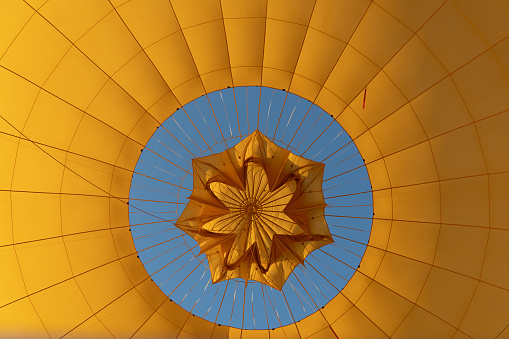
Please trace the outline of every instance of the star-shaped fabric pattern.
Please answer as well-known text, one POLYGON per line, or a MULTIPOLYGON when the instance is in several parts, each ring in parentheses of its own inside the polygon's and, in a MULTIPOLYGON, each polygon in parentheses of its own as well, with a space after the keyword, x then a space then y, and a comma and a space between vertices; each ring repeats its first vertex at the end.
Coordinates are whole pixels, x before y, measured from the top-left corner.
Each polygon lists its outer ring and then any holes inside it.
POLYGON ((281 289, 294 268, 299 264, 303 264, 307 255, 316 249, 333 242, 324 217, 325 204, 322 191, 322 185, 324 165, 295 155, 272 142, 259 131, 255 131, 236 146, 221 153, 199 158, 193 160, 193 190, 188 204, 175 224, 197 241, 202 252, 207 255, 213 282, 236 278, 258 281, 274 288, 281 289))

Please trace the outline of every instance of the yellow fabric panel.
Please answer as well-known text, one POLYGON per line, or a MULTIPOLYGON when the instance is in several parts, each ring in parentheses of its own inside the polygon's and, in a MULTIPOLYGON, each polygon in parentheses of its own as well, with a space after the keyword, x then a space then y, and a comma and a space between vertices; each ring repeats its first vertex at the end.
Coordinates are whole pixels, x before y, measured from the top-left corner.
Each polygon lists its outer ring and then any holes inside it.
POLYGON ((234 86, 259 86, 261 83, 262 71, 262 67, 239 67, 233 68, 231 70, 234 86))
POLYGON ((412 32, 394 17, 388 13, 375 3, 372 3, 369 7, 355 31, 349 43, 354 48, 364 55, 377 65, 382 68, 410 38, 412 36, 412 32))
MULTIPOLYGON (((306 27, 292 23, 285 22, 271 19, 266 19, 266 25, 265 42, 263 55, 264 57, 263 63, 264 67, 272 68, 292 72, 295 70, 306 34, 306 27)), ((283 86, 275 88, 284 88, 283 86)))
POLYGON ((373 137, 370 130, 361 135, 355 139, 355 143, 359 151, 363 158, 365 163, 370 163, 379 159, 382 158, 382 155, 376 141, 373 137))
POLYGON ((176 111, 177 107, 179 107, 179 103, 172 92, 170 92, 163 97, 148 110, 149 113, 161 123, 172 113, 176 111))
POLYGON ((374 214, 375 218, 384 219, 392 219, 393 215, 393 201, 392 194, 391 190, 381 190, 373 192, 373 204, 374 214))
POLYGON ((442 222, 447 223, 488 227, 489 225, 489 187, 488 176, 478 176, 475 177, 441 181, 441 194, 442 222))
POLYGON ((379 268, 385 253, 385 251, 374 247, 368 246, 364 254, 357 270, 366 276, 370 278, 374 278, 379 268))
POLYGON ((398 220, 407 221, 436 222, 440 222, 440 194, 439 183, 430 183, 404 187, 393 189, 393 207, 394 219, 398 220))
POLYGON ((343 294, 339 294, 325 305, 321 311, 328 324, 332 324, 334 322, 350 309, 353 305, 343 294))
POLYGON ((314 29, 308 29, 304 40, 295 71, 295 73, 311 80, 321 85, 323 85, 337 62, 340 55, 346 46, 345 43, 332 37, 322 33, 314 29))
MULTIPOLYGON (((288 337, 285 331, 284 332, 282 327, 277 327, 279 328, 271 329, 270 332, 270 338, 273 339, 284 339, 288 338, 288 337)), ((295 335, 294 337, 291 338, 295 338, 295 335)))
POLYGON ((98 318, 106 327, 114 337, 131 337, 155 311, 134 288, 117 298, 96 314, 98 318))
POLYGON ((303 25, 308 25, 313 9, 315 5, 315 1, 297 0, 298 1, 286 0, 283 0, 275 2, 273 1, 268 2, 266 15, 269 18, 295 23, 303 25))
POLYGON ((21 339, 32 338, 36 339, 45 338, 51 338, 41 321, 29 298, 24 298, 14 303, 0 308, 0 327, 2 330, 0 337, 5 338, 17 338, 21 339))
POLYGON ((129 185, 131 181, 132 175, 132 171, 123 169, 118 167, 116 167, 113 174, 110 193, 114 197, 119 197, 124 199, 129 196, 129 191, 130 187, 129 185))
POLYGON ((89 30, 76 42, 76 46, 89 58, 108 75, 111 76, 116 72, 139 52, 141 48, 129 31, 116 12, 111 12, 89 30))
POLYGON ((356 0, 318 0, 315 4, 309 26, 314 28, 324 33, 332 36, 342 41, 347 42, 351 37, 366 11, 369 7, 371 3, 365 0, 360 1, 356 0))
POLYGON ((221 4, 219 0, 208 1, 205 3, 199 0, 171 0, 171 4, 173 8, 182 29, 193 26, 212 21, 222 19, 221 4))
POLYGON ((26 23, 34 13, 33 9, 26 5, 25 3, 13 0, 8 1, 2 1, 0 9, 0 22, 2 22, 2 34, 0 37, 0 59, 26 23))
POLYGON ((284 71, 268 68, 263 68, 262 81, 261 85, 278 89, 288 89, 292 79, 292 73, 284 71))
POLYGON ((28 0, 25 2, 35 9, 40 9, 41 5, 42 7, 46 1, 42 0, 28 0))
MULTIPOLYGON (((364 133, 367 129, 366 125, 355 111, 350 107, 346 107, 336 119, 343 127, 348 133, 352 139, 356 139, 360 135, 364 133)), ((324 88, 321 92, 322 93, 326 91, 324 88)), ((320 98, 320 95, 317 99, 317 102, 320 98)), ((328 107, 324 107, 325 110, 328 107)), ((332 115, 335 117, 338 115, 332 115)), ((329 112, 329 110, 326 111, 329 112)))
MULTIPOLYGON (((271 338, 270 333, 271 335, 270 330, 242 330, 242 333, 241 338, 244 339, 258 339, 256 338, 265 339, 269 339, 271 338)), ((227 337, 233 339, 232 333, 233 328, 230 328, 230 335, 227 337)))
POLYGON ((431 138, 465 125, 473 121, 458 90, 454 82, 451 77, 447 77, 430 88, 414 99, 410 102, 427 136, 431 138))
POLYGON ((113 234, 115 234, 115 229, 119 227, 119 231, 123 231, 128 232, 127 226, 129 225, 129 217, 128 213, 129 207, 126 202, 126 199, 119 199, 112 197, 109 202, 110 216, 110 223, 112 230, 113 234))
POLYGON ((0 65, 3 66, 21 76, 38 85, 43 85, 54 69, 70 48, 71 44, 61 34, 39 15, 33 15, 21 31, 7 51, 0 60, 0 65), (41 36, 46 37, 41 40, 41 36), (37 54, 36 58, 32 57, 37 54))
POLYGON ((119 70, 112 77, 120 86, 142 106, 147 109, 150 107, 168 92, 169 88, 160 74, 145 52, 141 52, 130 60, 119 70))
POLYGON ((281 327, 282 331, 284 334, 285 338, 291 339, 295 339, 300 338, 300 337, 299 333, 295 324, 290 324, 292 325, 288 325, 281 327))
POLYGON ((111 164, 114 164, 122 147, 126 137, 118 131, 107 125, 89 116, 85 115, 76 131, 73 141, 69 149, 69 151, 111 164))
POLYGON ((384 158, 391 184, 396 187, 420 183, 430 182, 438 180, 438 175, 430 145, 428 142, 423 142, 410 148, 405 149, 384 158), (420 170, 416 172, 415 167, 420 170))
POLYGON ((228 49, 231 67, 248 66, 262 66, 263 60, 263 51, 265 36, 265 27, 266 19, 262 18, 247 18, 245 19, 225 19, 224 24, 226 37, 228 44, 228 49))
POLYGON ((486 228, 459 226, 443 224, 440 231, 440 235, 438 239, 434 265, 475 278, 480 278, 481 272, 485 258, 486 247, 490 230, 486 228))
POLYGON ((12 226, 11 203, 11 196, 9 191, 5 191, 1 190, 0 193, 0 223, 2 226, 0 229, 0 246, 9 245, 13 243, 13 230, 12 226))
POLYGON ((75 279, 80 289, 94 313, 98 312, 116 299, 121 296, 132 288, 132 285, 120 262, 116 261, 103 265, 75 277, 75 279), (100 284, 102 288, 97 288, 98 284, 100 284))
POLYGON ((25 287, 23 278, 18 261, 17 254, 14 246, 6 246, 0 248, 0 259, 2 263, 0 267, 0 275, 3 279, 0 279, 0 305, 3 306, 23 297, 27 294, 25 287))
POLYGON ((299 333, 302 338, 306 338, 322 330, 323 329, 328 327, 328 322, 324 317, 320 310, 296 323, 299 333))
POLYGON ((221 6, 222 14, 223 18, 230 18, 265 17, 267 10, 267 0, 251 2, 241 2, 233 0, 221 0, 221 6))
POLYGON ((0 98, 0 104, 2 108, 1 122, 2 132, 16 134, 20 132, 24 126, 39 92, 39 89, 34 85, 25 80, 16 74, 2 68, 0 68, 0 89, 3 95, 0 98))
POLYGON ((340 293, 351 303, 355 304, 362 295, 366 290, 372 281, 372 279, 359 272, 355 272, 352 277, 340 293))
POLYGON ((57 66, 45 83, 43 88, 63 100, 82 110, 86 109, 103 86, 107 81, 107 77, 104 73, 76 48, 72 46, 57 66))
POLYGON ((375 339, 382 338, 387 338, 389 337, 369 319, 358 308, 354 306, 335 322, 330 325, 334 331, 340 338, 351 339, 371 338, 375 339))
POLYGON ((431 266, 416 260, 411 259, 401 255, 394 254, 389 252, 385 254, 379 270, 375 278, 379 283, 389 288, 393 291, 411 302, 415 302, 419 295, 429 273, 431 266))
POLYGON ((176 338, 181 330, 158 313, 156 312, 150 317, 134 335, 133 338, 138 338, 142 339, 147 338, 161 339, 168 338, 176 338))
POLYGON ((417 306, 414 306, 411 311, 398 328, 392 337, 400 339, 407 338, 425 339, 430 338, 450 338, 455 334, 456 329, 437 317, 417 306))
POLYGON ((146 113, 138 122, 130 134, 131 139, 126 139, 122 149, 119 154, 115 165, 120 168, 125 169, 132 169, 135 167, 138 158, 142 151, 144 143, 141 143, 148 138, 150 138, 149 131, 152 131, 152 127, 156 125, 155 120, 146 113))
POLYGON ((321 85, 305 77, 299 75, 295 73, 292 79, 291 84, 289 91, 300 96, 304 96, 304 93, 308 93, 309 97, 309 101, 314 102, 318 94, 322 87, 321 85))
POLYGON ((0 133, 0 147, 1 151, 2 162, 0 162, 0 189, 5 190, 10 189, 14 173, 15 164, 17 151, 18 147, 18 138, 0 133))
POLYGON ((509 99, 507 95, 509 88, 509 80, 502 70, 499 59, 489 50, 451 75, 474 120, 478 120, 506 110, 509 104, 509 99))
POLYGON ((444 68, 423 42, 417 36, 413 36, 391 60, 383 69, 395 84, 408 99, 412 99, 419 95, 430 87, 435 83, 441 80, 449 74, 444 68))
POLYGON ((490 195, 489 199, 490 207, 490 226, 496 228, 509 229, 509 224, 505 221, 509 216, 509 210, 507 207, 509 203, 509 196, 506 194, 509 190, 509 174, 506 173, 502 174, 489 175, 489 191, 490 195))
POLYGON ((73 273, 66 254, 66 247, 61 237, 55 239, 43 240, 16 245, 16 253, 27 291, 30 294, 44 289, 72 277, 73 273))
MULTIPOLYGON (((324 87, 322 87, 314 103, 320 107, 334 118, 338 119, 338 116, 345 114, 345 110, 348 110, 346 101, 345 102, 335 94, 324 87)), ((353 125, 360 122, 360 120, 355 118, 349 123, 353 125)), ((350 133, 355 132, 355 126, 353 129, 350 133)), ((349 110, 350 114, 353 111, 349 110)))
POLYGON ((422 142, 426 140, 426 136, 410 104, 407 104, 380 122, 371 129, 371 132, 376 141, 379 148, 384 156, 403 150, 422 142))
POLYGON ((193 100, 205 94, 202 81, 198 76, 178 86, 174 89, 172 89, 175 96, 180 103, 185 103, 193 100))
POLYGON ((369 241, 369 246, 375 248, 383 250, 387 249, 390 234, 391 234, 392 225, 393 221, 391 220, 383 220, 374 218, 372 223, 372 227, 369 241))
POLYGON ((111 185, 113 171, 113 167, 111 165, 83 156, 67 153, 67 160, 65 164, 65 170, 62 182, 62 187, 61 191, 65 193, 76 194, 81 194, 103 196, 107 196, 111 185))
POLYGON ((230 327, 224 326, 219 326, 215 324, 214 325, 214 329, 212 334, 212 338, 221 338, 225 339, 228 338, 230 327))
POLYGON ((459 329, 472 337, 495 337, 503 331, 507 326, 507 320, 509 317, 509 309, 507 306, 509 302, 507 291, 481 282, 475 292, 474 296, 462 322, 459 329))
POLYGON ((83 112, 52 95, 45 92, 41 91, 35 103, 28 119, 23 133, 27 138, 36 142, 48 145, 65 150, 69 147, 77 127, 83 115, 83 112))
POLYGON ((403 95, 390 78, 382 71, 377 74, 375 78, 374 77, 366 88, 366 96, 365 107, 363 108, 364 91, 360 93, 351 105, 352 108, 366 125, 369 128, 388 116, 407 103, 407 101, 403 95))
POLYGON ((487 49, 488 45, 472 24, 468 20, 457 6, 452 2, 446 2, 428 22, 421 28, 417 34, 436 57, 437 57, 448 72, 452 72, 477 56, 487 49))
POLYGON ((61 0, 46 1, 44 5, 38 12, 49 21, 67 38, 72 42, 75 42, 113 9, 108 2, 101 0, 94 0, 86 2, 80 2, 61 0))
POLYGON ((170 88, 172 89, 199 75, 194 62, 193 57, 190 52, 186 41, 182 32, 179 31, 155 43, 146 49, 147 54, 158 70, 170 88))
POLYGON ((504 70, 506 74, 509 73, 509 39, 503 39, 503 40, 499 42, 491 48, 491 51, 495 56, 498 60, 500 67, 504 70))
POLYGON ((110 230, 100 231, 71 235, 64 237, 66 251, 74 274, 80 274, 84 272, 117 259, 117 254, 115 250, 115 246, 110 230))
POLYGON ((199 317, 190 314, 182 328, 182 330, 200 338, 204 338, 211 337, 212 333, 214 329, 214 324, 199 317))
POLYGON ((454 1, 455 4, 475 27, 490 44, 496 43, 509 36, 509 29, 507 26, 506 15, 509 10, 509 4, 503 1, 496 1, 487 6, 472 0, 470 1, 454 1))
POLYGON ((163 304, 158 308, 157 312, 163 316, 166 319, 175 325, 180 329, 183 326, 189 315, 189 313, 179 306, 173 302, 169 298, 168 297, 163 304))
POLYGON ((94 99, 87 111, 88 114, 106 124, 117 130, 125 135, 129 134, 144 113, 143 109, 138 102, 112 81, 110 80, 105 85, 94 99))
POLYGON ((16 163, 12 181, 12 190, 44 192, 59 192, 64 168, 61 164, 65 159, 65 152, 44 146, 36 145, 30 141, 20 140, 16 159, 16 163))
POLYGON ((56 194, 47 194, 27 193, 11 192, 13 234, 14 243, 24 242, 58 236, 61 234, 60 205, 60 196, 56 194))
POLYGON ((17 137, 21 135, 21 133, 4 119, 0 119, 0 138, 4 138, 8 136, 13 136, 17 137))
POLYGON ((331 327, 327 327, 322 330, 307 338, 315 339, 328 338, 334 338, 335 334, 332 329, 331 327))
POLYGON ((117 251, 119 257, 123 257, 135 253, 136 251, 132 238, 131 232, 129 232, 128 227, 123 227, 125 228, 113 229, 112 231, 117 251))
POLYGON ((71 332, 65 336, 66 338, 79 339, 91 338, 104 339, 111 339, 115 337, 111 334, 108 330, 99 320, 95 315, 80 324, 75 328, 71 332))
POLYGON ((509 112, 505 112, 480 121, 476 123, 476 126, 487 167, 490 173, 503 172, 509 171, 509 151, 507 147, 503 147, 502 145, 509 145, 509 134, 503 131, 509 126, 509 112))
MULTIPOLYGON (((138 147, 140 145, 145 145, 148 141, 152 135, 154 131, 158 128, 160 124, 149 114, 145 113, 140 119, 134 127, 132 131, 130 132, 129 137, 135 141, 132 141, 128 139, 125 143, 130 143, 130 146, 134 147, 138 147)), ((128 163, 123 167, 131 168, 135 168, 135 163, 132 159, 128 159, 128 163)), ((134 153, 131 153, 130 158, 135 158, 134 153)))
POLYGON ((123 4, 129 1, 130 0, 110 0, 109 2, 115 7, 121 6, 123 4))
POLYGON ((432 264, 434 259, 435 252, 440 230, 440 224, 430 223, 407 222, 399 221, 394 221, 391 230, 388 246, 388 251, 422 262, 432 264))
POLYGON ((222 69, 229 67, 230 63, 228 52, 229 52, 226 39, 224 25, 223 21, 216 21, 207 23, 182 30, 188 45, 199 73, 201 74, 210 72, 215 70, 222 69))
POLYGON ((139 284, 136 288, 137 290, 154 309, 158 309, 168 297, 166 295, 152 280, 148 279, 139 284))
POLYGON ((75 326, 93 315, 93 314, 86 300, 83 296, 78 286, 75 281, 72 279, 61 283, 30 296, 30 298, 39 316, 51 337, 60 337, 75 327, 75 326))
POLYGON ((445 179, 483 174, 486 173, 486 166, 477 134, 476 128, 472 124, 468 126, 458 129, 430 140, 431 145, 437 169, 440 179, 445 179))
POLYGON ((414 3, 410 3, 404 0, 379 0, 374 1, 385 10, 396 18, 413 31, 417 31, 428 19, 436 11, 437 11, 444 2, 441 0, 436 0, 414 3))
POLYGON ((125 3, 117 8, 117 12, 133 35, 143 48, 145 48, 174 33, 180 29, 177 19, 169 2, 164 0, 135 0, 125 3))
POLYGON ((471 338, 471 337, 458 330, 457 330, 455 334, 452 337, 452 339, 466 339, 471 338))
POLYGON ((180 333, 177 339, 198 339, 200 338, 196 336, 189 333, 185 331, 180 331, 180 333))
POLYGON ((222 89, 233 86, 232 73, 232 69, 225 69, 216 71, 201 75, 201 79, 203 83, 205 90, 209 93, 222 89))
POLYGON ((365 86, 378 72, 381 69, 373 63, 373 62, 349 45, 348 45, 341 54, 334 68, 328 77, 324 86, 332 92, 336 94, 339 98, 345 102, 351 102, 358 94, 364 90, 365 86))
POLYGON ((356 307, 362 312, 377 326, 385 333, 391 336, 406 316, 412 307, 413 304, 374 280, 356 304, 356 307))
POLYGON ((477 286, 478 281, 459 274, 455 273, 439 268, 433 267, 416 304, 454 326, 459 326, 461 320, 468 306, 477 286), (435 301, 440 299, 440 303, 435 301))
MULTIPOLYGON (((125 271, 129 277, 133 285, 137 285, 143 281, 150 278, 143 265, 135 253, 124 258, 121 257, 120 261, 125 271)), ((132 243, 132 237, 131 240, 132 243)))

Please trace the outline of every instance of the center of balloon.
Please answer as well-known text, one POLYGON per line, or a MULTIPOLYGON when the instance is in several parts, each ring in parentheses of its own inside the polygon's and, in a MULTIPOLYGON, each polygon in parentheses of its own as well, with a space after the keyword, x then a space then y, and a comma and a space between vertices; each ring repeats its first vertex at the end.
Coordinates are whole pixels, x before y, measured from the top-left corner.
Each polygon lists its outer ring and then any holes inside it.
POLYGON ((257 220, 262 212, 263 208, 261 204, 259 204, 258 199, 254 198, 251 200, 247 200, 244 205, 243 205, 241 210, 241 214, 243 214, 247 220, 252 221, 250 222, 257 220))
POLYGON ((175 225, 196 240, 200 247, 200 252, 207 255, 213 282, 236 278, 258 281, 274 288, 281 289, 289 275, 298 264, 303 264, 306 256, 314 250, 333 242, 324 215, 325 204, 322 191, 323 164, 297 156, 273 143, 259 131, 256 131, 235 146, 220 153, 193 159, 193 189, 187 205, 175 225))

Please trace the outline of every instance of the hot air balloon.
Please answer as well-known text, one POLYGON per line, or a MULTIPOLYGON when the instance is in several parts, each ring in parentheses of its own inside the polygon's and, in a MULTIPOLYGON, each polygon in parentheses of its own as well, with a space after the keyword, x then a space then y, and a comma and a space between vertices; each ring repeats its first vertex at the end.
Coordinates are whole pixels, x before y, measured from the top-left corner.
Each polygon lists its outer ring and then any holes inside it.
POLYGON ((11 338, 498 338, 509 337, 509 132, 509 2, 502 0, 475 1, 331 0, 302 1, 166 0, 2 0, 0 10, 0 337, 11 338), (198 278, 174 280, 163 267, 174 267, 175 276, 199 274, 198 278), (325 282, 342 268, 351 273, 342 280, 325 282), (355 170, 356 191, 350 191, 347 178, 355 170), (319 255, 336 262, 312 259, 319 255), (294 291, 286 302, 284 291, 294 291), (230 312, 227 322, 220 309, 230 312), (168 240, 173 231, 178 243, 168 240))

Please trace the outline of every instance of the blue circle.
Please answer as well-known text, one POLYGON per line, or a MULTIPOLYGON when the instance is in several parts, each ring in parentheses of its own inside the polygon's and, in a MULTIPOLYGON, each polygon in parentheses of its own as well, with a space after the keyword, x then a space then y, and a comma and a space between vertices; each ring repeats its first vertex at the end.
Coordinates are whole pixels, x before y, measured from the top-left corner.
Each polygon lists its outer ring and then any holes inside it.
POLYGON ((372 189, 364 161, 351 138, 331 115, 309 101, 285 91, 262 87, 235 87, 214 92, 190 102, 170 116, 156 131, 147 143, 137 163, 131 184, 129 210, 131 232, 139 257, 154 281, 171 300, 193 314, 215 323, 246 329, 263 329, 280 327, 299 321, 321 308, 340 292, 359 266, 370 236, 373 211, 372 189), (334 242, 310 253, 303 265, 297 266, 280 291, 257 282, 233 279, 212 284, 205 254, 201 254, 196 241, 173 225, 185 207, 193 187, 191 159, 221 152, 234 146, 257 129, 274 142, 295 154, 325 164, 323 190, 326 203, 325 217, 334 242))

